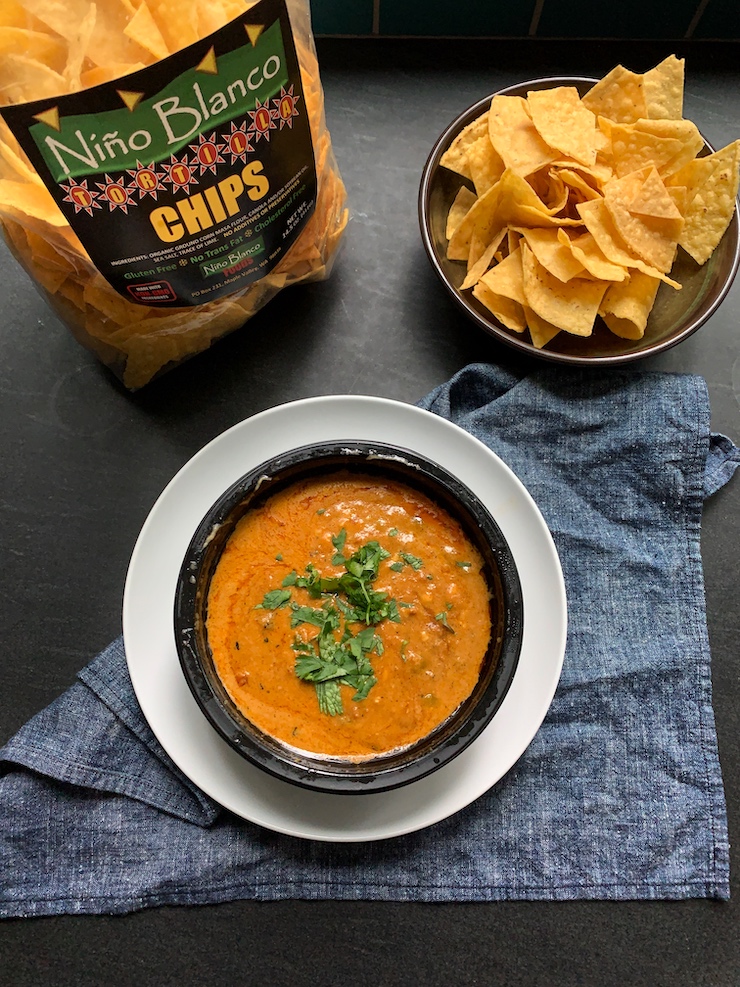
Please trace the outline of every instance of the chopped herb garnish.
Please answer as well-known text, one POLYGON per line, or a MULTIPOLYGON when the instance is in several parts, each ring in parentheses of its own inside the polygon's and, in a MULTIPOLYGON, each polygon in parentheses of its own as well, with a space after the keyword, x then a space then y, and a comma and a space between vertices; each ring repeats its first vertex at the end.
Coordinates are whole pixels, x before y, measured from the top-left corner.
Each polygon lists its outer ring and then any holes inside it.
POLYGON ((283 557, 282 553, 279 553, 275 556, 275 560, 279 562, 282 561, 283 561, 283 557))
POLYGON ((403 571, 404 567, 404 562, 394 562, 389 565, 390 569, 395 572, 399 572, 403 571))
MULTIPOLYGON (((284 578, 283 587, 305 588, 311 598, 324 601, 316 608, 291 602, 290 626, 294 628, 307 624, 317 627, 319 632, 307 642, 297 638, 292 646, 295 653, 295 674, 301 679, 315 685, 320 711, 333 716, 343 712, 340 684, 354 688, 353 701, 364 700, 377 681, 370 658, 372 654, 383 655, 384 645, 374 628, 384 620, 400 622, 398 603, 385 592, 374 590, 372 585, 379 572, 380 563, 391 555, 376 541, 368 542, 348 558, 344 556, 346 532, 344 528, 331 540, 336 552, 332 561, 334 565, 342 564, 346 570, 341 576, 323 577, 316 567, 309 563, 303 577, 293 571, 284 578), (365 624, 356 634, 351 625, 365 624)), ((291 590, 284 588, 266 593, 261 608, 276 609, 286 605, 291 596, 291 590)))
POLYGON ((394 527, 388 530, 388 535, 391 537, 397 537, 399 533, 398 529, 394 527))
POLYGON ((399 554, 402 561, 413 568, 415 570, 419 570, 423 565, 423 561, 419 558, 409 553, 401 552, 399 554))
POLYGON ((323 608, 314 608, 295 604, 291 606, 292 611, 290 623, 291 627, 297 627, 304 623, 311 624, 320 628, 322 632, 330 633, 339 628, 340 618, 339 611, 328 602, 323 608))
POLYGON ((332 716, 341 714, 343 710, 341 694, 338 683, 334 681, 318 682, 315 687, 318 701, 319 708, 321 712, 332 716))
POLYGON ((256 605, 254 609, 276 610, 285 606, 290 599, 291 595, 290 590, 280 589, 276 589, 266 593, 261 604, 256 605))
POLYGON ((472 563, 468 561, 456 561, 455 565, 465 570, 471 569, 472 563))
POLYGON ((293 572, 283 581, 283 585, 293 585, 297 587, 307 589, 310 595, 315 598, 319 598, 322 594, 333 593, 337 591, 338 582, 336 578, 328 578, 322 577, 318 569, 310 563, 306 568, 307 576, 298 576, 293 572), (287 578, 291 580, 291 583, 286 583, 287 578))
POLYGON ((345 557, 343 553, 346 540, 346 531, 343 527, 337 536, 332 537, 332 543, 336 551, 331 561, 333 565, 337 566, 344 565, 346 561, 345 557))
MULTIPOLYGON (((295 663, 295 673, 300 679, 315 684, 320 708, 323 712, 333 715, 341 714, 343 710, 339 685, 344 684, 355 688, 354 701, 365 699, 376 680, 371 663, 368 657, 373 651, 380 655, 383 651, 382 640, 376 635, 373 627, 366 627, 354 636, 346 626, 341 640, 337 641, 333 633, 337 625, 333 618, 337 612, 332 607, 324 611, 313 611, 314 614, 326 613, 327 619, 321 624, 318 636, 309 642, 298 640, 292 646, 297 655, 295 663), (336 689, 329 690, 322 687, 334 682, 336 689)), ((312 608, 300 608, 308 611, 312 608)))
POLYGON ((325 509, 323 508, 321 508, 316 511, 317 516, 318 515, 322 515, 325 513, 325 509))
MULTIPOLYGON (((455 632, 453 628, 449 625, 448 621, 448 617, 447 610, 435 615, 435 619, 439 622, 449 631, 454 634, 455 632)), ((449 603, 447 606, 449 610, 451 605, 449 603)))

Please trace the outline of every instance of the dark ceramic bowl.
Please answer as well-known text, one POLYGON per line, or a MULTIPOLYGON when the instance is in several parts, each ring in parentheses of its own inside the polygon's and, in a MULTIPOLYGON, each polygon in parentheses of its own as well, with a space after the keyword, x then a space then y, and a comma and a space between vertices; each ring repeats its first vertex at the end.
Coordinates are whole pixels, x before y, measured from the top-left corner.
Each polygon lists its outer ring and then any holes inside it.
MULTIPOLYGON (((737 203, 729 228, 710 259, 701 267, 680 248, 670 275, 683 286, 679 292, 665 284, 661 285, 643 337, 638 340, 623 339, 611 333, 599 317, 591 337, 577 337, 562 331, 542 349, 535 348, 526 332, 520 336, 503 325, 467 291, 463 293, 458 289, 466 274, 465 264, 447 259, 445 229, 448 211, 461 185, 470 183, 460 176, 439 165, 440 158, 461 130, 484 112, 495 94, 491 94, 470 107, 449 125, 436 142, 423 169, 419 197, 419 217, 423 244, 434 269, 451 297, 469 318, 489 334, 509 346, 545 360, 574 365, 612 365, 630 362, 664 351, 686 339, 702 326, 716 310, 730 289, 740 261, 740 228, 737 203)), ((597 80, 576 77, 538 79, 501 90, 499 94, 526 96, 529 91, 566 85, 575 86, 583 95, 597 80)), ((714 149, 705 141, 704 153, 711 153, 714 149)))
POLYGON ((192 539, 179 574, 174 609, 175 638, 182 670, 196 701, 211 724, 232 747, 253 764, 275 776, 308 789, 333 793, 376 793, 408 784, 433 772, 462 752, 486 727, 502 703, 517 668, 523 632, 523 602, 517 568, 505 538, 490 513, 472 491, 439 466, 416 453, 387 444, 352 441, 337 441, 298 448, 264 463, 247 473, 222 495, 204 517, 192 539), (482 554, 491 594, 492 636, 476 688, 454 713, 429 735, 408 748, 360 761, 334 757, 327 758, 296 751, 254 727, 231 701, 215 669, 206 634, 207 598, 211 578, 225 545, 241 516, 276 492, 295 481, 340 470, 396 479, 422 492, 456 518, 482 554))

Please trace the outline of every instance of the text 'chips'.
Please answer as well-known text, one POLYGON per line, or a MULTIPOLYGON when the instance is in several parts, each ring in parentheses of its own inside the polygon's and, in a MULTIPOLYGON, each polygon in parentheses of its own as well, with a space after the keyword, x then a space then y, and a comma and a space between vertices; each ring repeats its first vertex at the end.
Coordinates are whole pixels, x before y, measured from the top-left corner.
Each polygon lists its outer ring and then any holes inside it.
MULTIPOLYGON (((0 224, 11 249, 78 340, 98 355, 130 389, 137 389, 168 368, 205 349, 218 338, 239 327, 287 285, 327 278, 348 218, 345 189, 335 159, 324 116, 323 93, 310 23, 308 0, 287 0, 313 146, 317 183, 314 211, 294 244, 265 277, 227 295, 192 307, 160 307, 134 302, 115 291, 98 270, 5 122, 0 119, 0 224)), ((143 69, 215 32, 255 5, 247 0, 192 0, 186 8, 167 0, 1 0, 0 19, 0 107, 79 92, 143 69)))

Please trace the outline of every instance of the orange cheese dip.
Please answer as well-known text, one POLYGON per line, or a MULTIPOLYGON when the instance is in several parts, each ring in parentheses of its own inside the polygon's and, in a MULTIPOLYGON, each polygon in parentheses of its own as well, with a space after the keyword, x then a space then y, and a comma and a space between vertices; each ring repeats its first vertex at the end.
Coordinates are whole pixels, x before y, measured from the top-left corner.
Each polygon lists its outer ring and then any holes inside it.
MULTIPOLYGON (((491 634, 490 595, 481 557, 456 520, 421 493, 398 481, 346 473, 301 481, 277 493, 242 517, 227 543, 213 576, 208 595, 207 633, 217 672, 236 705, 257 728, 294 748, 329 757, 363 759, 405 747, 428 735, 470 695, 477 681, 491 634), (398 622, 386 618, 374 627, 383 652, 369 654, 376 682, 359 701, 354 686, 340 685, 342 712, 333 716, 320 710, 315 685, 296 676, 296 641, 315 645, 319 627, 306 623, 290 626, 296 606, 318 608, 342 596, 311 597, 308 589, 289 584, 311 566, 327 577, 338 577, 347 571, 337 556, 336 540, 343 531, 342 555, 346 558, 374 540, 389 554, 380 562, 372 590, 384 592, 397 603, 398 622), (282 588, 286 577, 291 598, 275 609, 264 609, 265 593, 282 588)), ((363 630, 363 623, 341 623, 336 640, 346 626, 353 634, 363 630)))

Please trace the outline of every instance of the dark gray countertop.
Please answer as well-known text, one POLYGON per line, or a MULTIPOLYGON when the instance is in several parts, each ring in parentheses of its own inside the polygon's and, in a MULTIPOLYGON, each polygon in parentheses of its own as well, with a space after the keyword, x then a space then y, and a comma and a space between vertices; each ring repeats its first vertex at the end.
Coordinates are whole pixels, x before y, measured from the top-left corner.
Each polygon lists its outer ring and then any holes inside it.
MULTIPOLYGON (((437 135, 461 109, 502 86, 548 74, 601 75, 619 60, 641 72, 672 51, 687 55, 686 113, 716 147, 740 136, 740 62, 737 45, 388 41, 325 40, 319 46, 329 125, 350 200, 352 220, 331 282, 287 290, 240 331, 137 394, 128 395, 52 315, 4 247, 0 247, 3 311, 0 333, 0 439, 2 454, 2 669, 0 673, 0 744, 72 682, 78 669, 120 632, 122 592, 132 546, 152 505, 173 474, 208 440, 247 416, 284 401, 328 393, 372 394, 413 402, 470 361, 494 361, 525 371, 528 362, 465 321, 435 279, 419 238, 415 200, 422 166, 437 135)), ((159 908, 127 916, 6 921, 0 927, 0 981, 13 985, 188 984, 381 984, 692 985, 736 987, 740 980, 740 923, 735 902, 693 902, 440 905, 329 902, 237 903, 197 908, 159 908), (342 945, 327 950, 327 934, 342 945)), ((716 715, 733 845, 740 830, 740 683, 737 652, 740 626, 736 557, 740 540, 740 484, 737 479, 707 503, 702 535, 716 715)), ((710 385, 713 428, 740 439, 740 284, 702 330, 674 349, 640 366, 701 373, 710 385)), ((733 848, 733 895, 739 895, 737 850, 733 848)))

